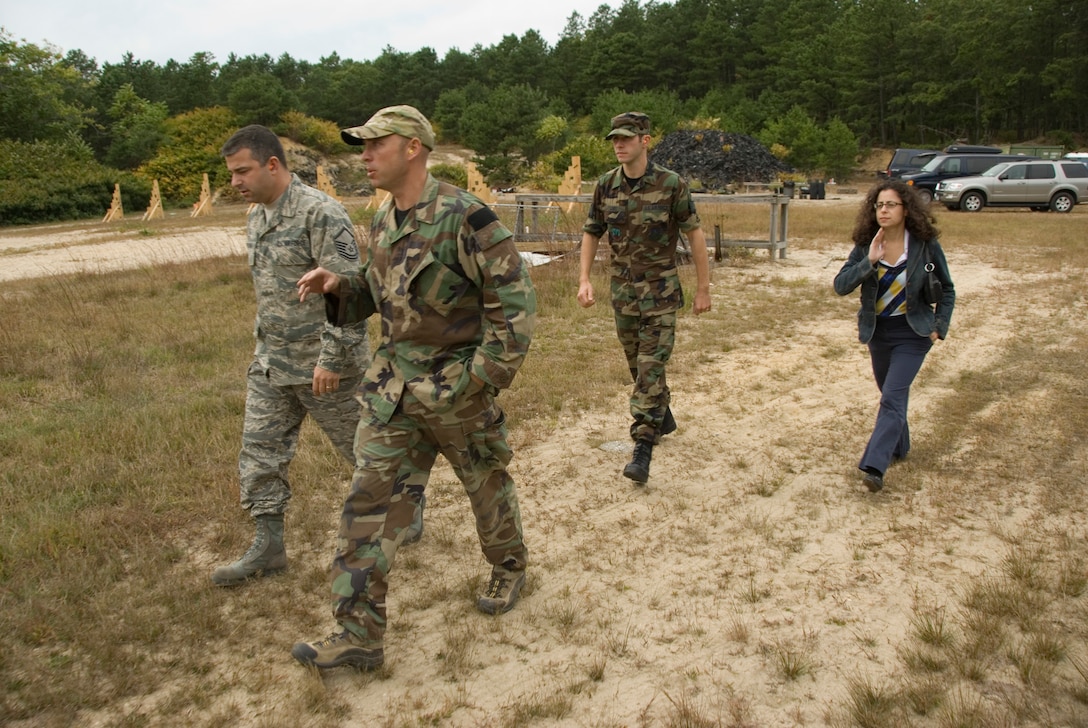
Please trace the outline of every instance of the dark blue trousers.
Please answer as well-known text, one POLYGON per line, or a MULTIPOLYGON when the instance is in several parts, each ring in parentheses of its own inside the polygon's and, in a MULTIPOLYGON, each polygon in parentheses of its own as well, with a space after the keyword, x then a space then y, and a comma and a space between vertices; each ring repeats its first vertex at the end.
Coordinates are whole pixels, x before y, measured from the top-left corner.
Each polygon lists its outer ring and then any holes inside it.
POLYGON ((910 444, 907 410, 910 387, 932 345, 930 337, 919 336, 909 325, 905 316, 878 317, 874 336, 868 345, 875 379, 881 394, 880 404, 875 426, 859 465, 860 470, 874 469, 883 475, 893 459, 906 457, 910 444))

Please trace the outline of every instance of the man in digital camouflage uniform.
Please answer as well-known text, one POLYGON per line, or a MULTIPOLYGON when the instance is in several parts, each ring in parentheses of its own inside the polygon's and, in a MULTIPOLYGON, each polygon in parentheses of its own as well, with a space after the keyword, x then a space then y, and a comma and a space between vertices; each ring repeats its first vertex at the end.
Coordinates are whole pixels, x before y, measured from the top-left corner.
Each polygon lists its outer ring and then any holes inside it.
MULTIPOLYGON (((255 203, 247 221, 247 250, 256 295, 255 354, 248 371, 243 440, 239 458, 241 503, 255 520, 257 530, 252 545, 238 561, 215 569, 211 580, 219 586, 238 585, 247 579, 283 570, 288 562, 284 546, 284 514, 291 492, 287 472, 296 450, 301 423, 309 413, 345 459, 354 466, 353 443, 361 409, 353 396, 369 359, 365 323, 339 327, 328 324, 321 300, 299 302, 296 289, 297 278, 318 265, 350 275, 360 265, 353 224, 341 204, 324 193, 306 185, 288 170, 282 146, 275 134, 263 126, 251 125, 236 132, 220 150, 232 175, 231 183, 248 202, 255 203)), ((417 525, 422 528, 422 513, 417 525)))
POLYGON ((634 383, 629 405, 633 421, 629 431, 635 443, 632 460, 624 468, 623 475, 641 485, 648 482, 653 446, 677 427, 671 411, 665 368, 673 349, 678 311, 684 303, 675 255, 681 232, 687 235, 696 271, 696 291, 692 309, 696 315, 710 310, 709 267, 705 238, 686 182, 677 174, 647 160, 650 139, 650 117, 637 111, 614 116, 608 138, 621 165, 598 179, 582 238, 578 300, 584 308, 596 303, 590 274, 601 238, 607 234, 611 252, 611 296, 617 331, 634 383))
POLYGON ((383 336, 360 390, 365 409, 356 440, 356 471, 344 507, 331 576, 333 611, 340 629, 321 641, 295 644, 291 654, 302 664, 325 668, 344 665, 374 670, 383 664, 388 576, 411 516, 410 492, 424 487, 439 453, 449 461, 464 486, 473 510, 481 551, 493 570, 476 606, 485 613, 500 614, 513 607, 524 584, 527 559, 515 486, 507 468, 511 458, 504 415, 494 398, 511 383, 528 350, 535 321, 536 298, 529 274, 511 236, 490 208, 466 191, 437 180, 427 172, 427 158, 436 141, 430 123, 412 106, 392 106, 379 111, 364 125, 342 131, 346 143, 364 146, 363 157, 373 187, 392 193, 374 219, 363 266, 352 278, 317 269, 299 280, 299 296, 323 291, 339 325, 360 320, 377 311, 383 336))

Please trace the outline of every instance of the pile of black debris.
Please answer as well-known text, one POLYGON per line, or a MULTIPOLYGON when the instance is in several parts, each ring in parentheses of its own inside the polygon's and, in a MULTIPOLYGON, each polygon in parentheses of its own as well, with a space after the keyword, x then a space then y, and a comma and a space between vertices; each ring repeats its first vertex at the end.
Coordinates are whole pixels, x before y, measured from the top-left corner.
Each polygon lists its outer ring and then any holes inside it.
POLYGON ((650 160, 676 172, 688 180, 696 190, 724 192, 733 190, 738 183, 751 182, 770 183, 781 173, 794 171, 791 167, 778 159, 756 139, 742 134, 710 130, 695 131, 683 130, 667 134, 650 152, 650 160))

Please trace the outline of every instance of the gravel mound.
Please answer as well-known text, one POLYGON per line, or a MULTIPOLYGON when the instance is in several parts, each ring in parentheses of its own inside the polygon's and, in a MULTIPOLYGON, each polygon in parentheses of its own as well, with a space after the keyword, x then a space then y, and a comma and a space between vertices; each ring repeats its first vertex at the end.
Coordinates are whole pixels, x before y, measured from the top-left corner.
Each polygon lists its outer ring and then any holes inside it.
POLYGON ((706 190, 724 191, 731 183, 756 182, 770 182, 783 172, 792 172, 793 168, 773 156, 770 151, 754 138, 742 134, 710 130, 694 131, 684 130, 668 134, 650 152, 649 159, 681 175, 693 184, 697 181, 706 190))

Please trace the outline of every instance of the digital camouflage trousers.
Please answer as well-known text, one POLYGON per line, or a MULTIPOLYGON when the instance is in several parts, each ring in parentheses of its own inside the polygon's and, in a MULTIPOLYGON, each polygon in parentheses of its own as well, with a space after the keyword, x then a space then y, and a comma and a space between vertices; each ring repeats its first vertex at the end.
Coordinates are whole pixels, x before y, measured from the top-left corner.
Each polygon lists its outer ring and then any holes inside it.
POLYGON ((308 413, 348 463, 354 466, 353 444, 362 408, 354 395, 362 377, 343 378, 336 392, 314 396, 311 384, 274 385, 263 368, 253 363, 248 372, 242 444, 239 456, 240 490, 241 505, 254 517, 283 514, 291 495, 288 470, 297 448, 301 424, 308 413))
POLYGON ((371 647, 381 646, 387 620, 386 600, 388 577, 438 454, 445 456, 462 483, 474 514, 480 547, 488 563, 519 571, 528 564, 515 485, 507 469, 511 457, 504 414, 489 394, 481 393, 463 398, 447 412, 437 415, 405 390, 389 423, 363 420, 356 439, 356 470, 343 510, 331 576, 332 603, 335 620, 371 647))

